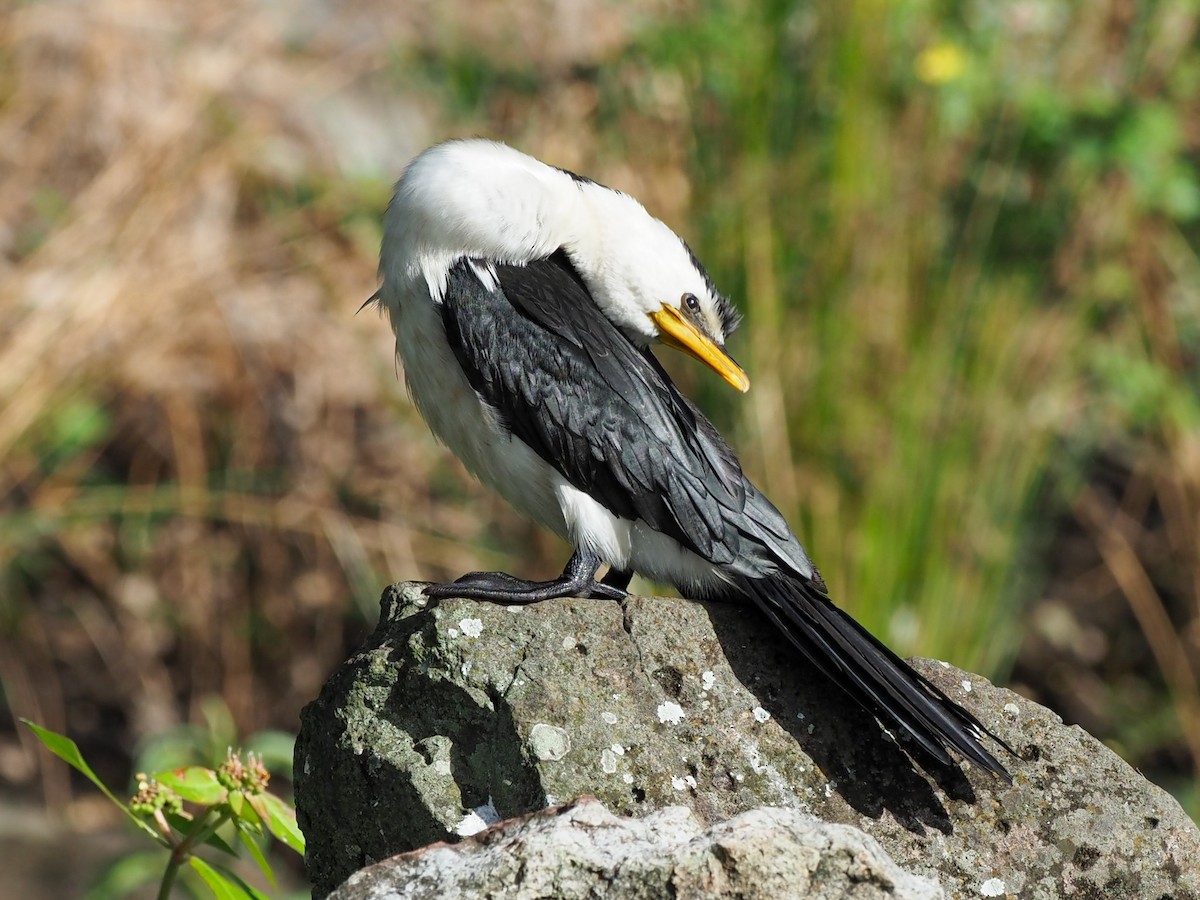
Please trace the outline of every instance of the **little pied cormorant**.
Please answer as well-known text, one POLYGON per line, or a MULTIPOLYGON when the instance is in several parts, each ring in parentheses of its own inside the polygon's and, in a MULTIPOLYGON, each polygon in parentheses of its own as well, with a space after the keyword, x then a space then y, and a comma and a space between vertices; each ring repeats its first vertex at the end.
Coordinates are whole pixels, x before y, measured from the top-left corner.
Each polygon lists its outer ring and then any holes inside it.
POLYGON ((1009 747, 831 602, 820 574, 777 510, 746 477, 733 451, 695 405, 680 393, 649 349, 655 341, 684 351, 711 367, 739 392, 749 389, 749 379, 723 346, 739 317, 683 240, 629 196, 495 142, 465 139, 435 146, 414 159, 397 184, 385 220, 377 301, 390 317, 410 394, 431 429, 476 475, 522 512, 571 542, 576 549, 561 576, 549 582, 524 581, 502 573, 472 573, 451 584, 430 585, 425 594, 521 604, 563 596, 622 599, 633 571, 694 598, 733 598, 754 603, 807 659, 882 722, 948 765, 947 746, 988 771, 1009 780, 1005 767, 981 744, 984 734, 1009 747), (601 582, 595 576, 602 563, 610 568, 601 582))

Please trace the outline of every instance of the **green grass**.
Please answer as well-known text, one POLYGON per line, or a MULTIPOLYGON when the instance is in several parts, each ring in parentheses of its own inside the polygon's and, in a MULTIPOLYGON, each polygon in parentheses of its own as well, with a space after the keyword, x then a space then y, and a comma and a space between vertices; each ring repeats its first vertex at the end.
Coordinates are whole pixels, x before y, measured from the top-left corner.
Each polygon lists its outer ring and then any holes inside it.
MULTIPOLYGON (((696 23, 669 26, 648 39, 646 56, 678 67, 694 100, 692 164, 701 253, 749 313, 740 347, 760 397, 741 402, 714 396, 725 418, 737 422, 747 462, 803 534, 838 598, 901 652, 935 656, 1003 679, 1021 641, 1020 616, 1057 562, 1047 554, 1048 518, 1073 510, 1093 459, 1110 454, 1151 475, 1175 538, 1170 551, 1185 570, 1196 565, 1194 473, 1186 459, 1197 429, 1196 321, 1197 169, 1181 125, 1197 98, 1196 55, 1177 46, 1177 68, 1149 52, 1169 38, 1173 4, 1153 5, 1119 50, 1094 45, 1082 10, 1061 25, 1061 46, 1045 35, 1047 58, 1038 61, 1009 23, 980 21, 961 31, 922 6, 862 4, 817 20, 797 4, 772 3, 745 14, 722 4, 696 23), (934 51, 942 54, 942 72, 926 64, 934 51)), ((1183 742, 1200 761, 1195 669, 1179 633, 1200 614, 1194 584, 1172 595, 1170 580, 1163 590, 1126 595, 1164 674, 1174 709, 1158 745, 1183 742)), ((1116 742, 1132 747, 1137 718, 1116 730, 1116 742)), ((1113 569, 1114 588, 1139 583, 1113 569)))
MULTIPOLYGON (((903 652, 937 656, 993 675, 1004 670, 1016 648, 1015 605, 1029 573, 1013 571, 1024 522, 1043 484, 1053 447, 1048 421, 1031 421, 1030 403, 1052 403, 1060 362, 1046 340, 1063 336, 1058 314, 1038 310, 1038 297, 1020 273, 990 270, 984 262, 1005 191, 998 187, 970 192, 938 170, 952 156, 942 115, 943 86, 924 84, 914 74, 925 23, 915 11, 883 6, 824 21, 796 4, 775 2, 748 12, 720 3, 698 19, 647 34, 634 59, 677 68, 694 100, 690 154, 696 193, 693 235, 716 278, 747 312, 745 332, 733 343, 755 382, 746 400, 710 393, 707 406, 735 427, 746 465, 801 532, 840 602, 903 652)), ((1002 182, 1012 174, 1015 139, 1006 125, 977 147, 974 166, 1002 182)))

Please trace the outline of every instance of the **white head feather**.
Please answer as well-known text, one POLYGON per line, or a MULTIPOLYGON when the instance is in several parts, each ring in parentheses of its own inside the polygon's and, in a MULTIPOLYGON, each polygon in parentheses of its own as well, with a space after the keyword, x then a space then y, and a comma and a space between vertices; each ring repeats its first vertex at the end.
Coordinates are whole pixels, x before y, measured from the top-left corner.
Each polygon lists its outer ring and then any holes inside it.
POLYGON ((396 321, 396 308, 418 289, 436 303, 442 300, 450 267, 464 257, 520 266, 564 249, 601 310, 632 339, 646 344, 658 335, 650 316, 667 304, 679 307, 687 293, 699 298, 714 338, 721 343, 735 321, 731 308, 720 296, 683 241, 632 197, 545 164, 502 143, 475 139, 447 142, 426 150, 410 164, 396 186, 385 220, 380 272, 383 282, 379 300, 396 321))

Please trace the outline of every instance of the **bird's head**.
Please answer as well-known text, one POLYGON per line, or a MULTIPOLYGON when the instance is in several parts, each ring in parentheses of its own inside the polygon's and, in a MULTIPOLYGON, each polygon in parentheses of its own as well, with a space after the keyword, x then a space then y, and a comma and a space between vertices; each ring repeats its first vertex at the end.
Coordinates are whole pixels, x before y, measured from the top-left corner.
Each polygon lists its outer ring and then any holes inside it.
POLYGON ((447 142, 427 150, 411 163, 398 184, 386 218, 380 271, 385 283, 378 296, 383 308, 398 308, 401 296, 393 285, 410 282, 427 285, 430 296, 440 302, 450 267, 463 256, 521 265, 564 250, 598 306, 626 336, 644 346, 657 341, 683 351, 707 364, 739 391, 748 391, 749 378, 725 350, 725 340, 738 323, 738 315, 682 239, 631 196, 539 161, 503 144, 480 139, 447 142))
MULTIPOLYGON (((705 275, 705 284, 700 290, 686 290, 673 300, 663 300, 657 309, 648 309, 647 315, 657 331, 656 338, 660 343, 689 354, 714 370, 731 386, 743 393, 749 390, 749 378, 741 367, 725 350, 725 340, 738 324, 740 317, 727 298, 717 292, 705 275)), ((696 268, 703 274, 703 269, 696 262, 696 268)))
POLYGON ((597 228, 589 237, 597 242, 589 251, 570 254, 602 310, 629 335, 647 343, 657 342, 684 352, 710 367, 735 389, 746 393, 750 383, 747 374, 725 349, 725 342, 740 322, 740 316, 729 299, 722 295, 694 253, 680 237, 629 196, 604 188, 593 208, 597 228))

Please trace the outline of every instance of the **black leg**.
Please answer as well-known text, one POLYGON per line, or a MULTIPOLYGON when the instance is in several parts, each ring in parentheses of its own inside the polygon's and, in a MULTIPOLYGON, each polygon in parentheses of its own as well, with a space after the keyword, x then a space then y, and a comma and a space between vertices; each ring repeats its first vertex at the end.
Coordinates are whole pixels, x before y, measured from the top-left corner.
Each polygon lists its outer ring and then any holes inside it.
POLYGON ((554 580, 541 582, 526 581, 501 572, 479 572, 467 574, 453 583, 432 585, 425 588, 424 594, 431 599, 456 597, 510 604, 525 604, 563 597, 579 597, 621 600, 628 596, 624 588, 615 586, 608 582, 596 582, 595 575, 602 561, 595 554, 577 549, 568 562, 562 574, 554 580))
POLYGON ((601 580, 601 584, 610 586, 622 591, 627 591, 633 575, 632 571, 624 571, 613 568, 611 568, 601 580))

